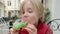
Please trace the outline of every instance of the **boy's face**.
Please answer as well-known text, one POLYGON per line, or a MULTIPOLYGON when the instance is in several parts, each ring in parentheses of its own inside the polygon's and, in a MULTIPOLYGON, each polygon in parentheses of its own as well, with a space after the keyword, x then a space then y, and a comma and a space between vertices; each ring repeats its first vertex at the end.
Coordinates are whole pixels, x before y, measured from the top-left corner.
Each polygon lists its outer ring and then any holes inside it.
POLYGON ((22 18, 28 18, 28 20, 29 20, 31 24, 37 25, 38 23, 38 19, 39 19, 35 10, 32 4, 28 1, 24 4, 22 12, 22 18))

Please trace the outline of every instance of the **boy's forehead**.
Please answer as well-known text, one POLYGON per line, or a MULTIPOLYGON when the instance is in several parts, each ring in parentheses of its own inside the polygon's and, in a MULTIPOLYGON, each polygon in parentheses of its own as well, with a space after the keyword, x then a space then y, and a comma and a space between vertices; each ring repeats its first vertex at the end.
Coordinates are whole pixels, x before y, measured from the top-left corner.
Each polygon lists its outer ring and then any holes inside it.
POLYGON ((26 7, 30 8, 28 7, 33 8, 33 4, 29 1, 24 1, 23 9, 24 7, 28 8, 26 7))
POLYGON ((21 3, 30 1, 28 0, 21 0, 21 3))

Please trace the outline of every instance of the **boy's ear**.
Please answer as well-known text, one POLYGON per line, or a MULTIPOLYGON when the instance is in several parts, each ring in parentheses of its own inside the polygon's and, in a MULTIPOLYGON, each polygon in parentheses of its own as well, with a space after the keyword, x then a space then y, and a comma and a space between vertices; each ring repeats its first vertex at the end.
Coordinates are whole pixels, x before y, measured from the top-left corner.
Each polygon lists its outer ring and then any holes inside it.
POLYGON ((40 16, 39 19, 42 19, 42 16, 40 16))
POLYGON ((42 19, 43 15, 41 14, 40 13, 39 18, 42 19))

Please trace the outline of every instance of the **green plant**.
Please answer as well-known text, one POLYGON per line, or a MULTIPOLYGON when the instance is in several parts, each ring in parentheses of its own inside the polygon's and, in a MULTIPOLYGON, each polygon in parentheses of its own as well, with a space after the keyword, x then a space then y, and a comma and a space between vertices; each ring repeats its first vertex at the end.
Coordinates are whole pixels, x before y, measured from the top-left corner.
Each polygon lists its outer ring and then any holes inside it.
POLYGON ((50 12, 49 8, 46 8, 45 10, 44 19, 44 23, 48 23, 50 20, 51 13, 50 12))
POLYGON ((18 19, 17 15, 15 15, 10 19, 14 20, 18 19))

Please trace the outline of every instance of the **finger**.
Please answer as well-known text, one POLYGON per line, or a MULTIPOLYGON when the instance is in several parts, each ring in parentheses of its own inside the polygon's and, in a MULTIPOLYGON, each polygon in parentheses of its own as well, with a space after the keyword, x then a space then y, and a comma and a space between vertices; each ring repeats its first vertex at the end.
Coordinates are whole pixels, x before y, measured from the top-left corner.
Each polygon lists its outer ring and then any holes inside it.
POLYGON ((12 28, 11 27, 10 32, 14 32, 14 29, 12 28))
POLYGON ((31 34, 37 34, 37 29, 34 25, 30 24, 29 23, 25 29, 31 34))
POLYGON ((34 31, 37 31, 37 29, 34 25, 30 24, 28 24, 27 28, 28 28, 34 31))
POLYGON ((12 34, 14 34, 15 32, 15 34, 19 32, 17 31, 12 28, 11 27, 10 32, 12 34))
POLYGON ((28 34, 32 34, 34 32, 30 29, 28 28, 24 28, 30 33, 28 34))
POLYGON ((14 32, 13 28, 11 28, 10 31, 11 34, 15 33, 14 32))
POLYGON ((37 31, 33 29, 33 31, 29 26, 28 28, 24 28, 30 33, 28 34, 37 34, 37 31))

